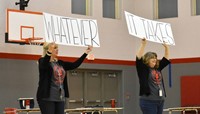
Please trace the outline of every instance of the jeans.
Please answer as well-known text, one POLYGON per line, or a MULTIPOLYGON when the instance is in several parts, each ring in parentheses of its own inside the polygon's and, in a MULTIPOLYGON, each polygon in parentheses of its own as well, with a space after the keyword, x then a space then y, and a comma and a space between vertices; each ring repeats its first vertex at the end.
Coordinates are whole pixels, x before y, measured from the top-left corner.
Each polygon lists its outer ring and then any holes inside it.
POLYGON ((143 113, 144 114, 162 114, 163 110, 164 102, 164 100, 150 100, 140 99, 140 103, 139 101, 140 105, 140 107, 143 113))
POLYGON ((38 102, 41 112, 41 114, 64 114, 65 101, 64 103, 64 101, 60 102, 48 101, 43 100, 39 100, 38 102))

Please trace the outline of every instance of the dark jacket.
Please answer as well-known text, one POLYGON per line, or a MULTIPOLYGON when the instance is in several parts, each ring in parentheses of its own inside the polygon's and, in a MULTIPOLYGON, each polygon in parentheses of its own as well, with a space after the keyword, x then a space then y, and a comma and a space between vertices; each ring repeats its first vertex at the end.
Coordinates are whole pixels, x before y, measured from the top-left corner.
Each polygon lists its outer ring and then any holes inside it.
MULTIPOLYGON (((138 59, 136 56, 136 66, 137 72, 139 79, 140 89, 139 94, 140 96, 144 95, 148 95, 146 96, 150 95, 150 88, 148 83, 149 73, 150 71, 148 70, 150 70, 148 66, 147 65, 143 63, 143 59, 141 58, 142 59, 138 59)), ((164 57, 159 61, 159 68, 156 70, 159 70, 161 73, 161 70, 167 66, 170 62, 169 60, 164 57)), ((162 79, 164 91, 165 92, 164 82, 162 79)))
MULTIPOLYGON (((46 53, 45 57, 43 57, 38 60, 39 66, 39 80, 37 94, 37 100, 39 100, 43 98, 48 98, 50 95, 50 89, 51 79, 53 75, 53 70, 49 61, 50 61, 50 55, 49 57, 46 53)), ((80 66, 82 62, 83 62, 87 55, 85 52, 81 57, 74 62, 67 62, 60 60, 58 60, 58 64, 63 67, 65 71, 70 70, 72 70, 80 66)), ((67 76, 65 76, 63 84, 64 86, 65 93, 65 97, 69 97, 68 85, 67 80, 67 76)))

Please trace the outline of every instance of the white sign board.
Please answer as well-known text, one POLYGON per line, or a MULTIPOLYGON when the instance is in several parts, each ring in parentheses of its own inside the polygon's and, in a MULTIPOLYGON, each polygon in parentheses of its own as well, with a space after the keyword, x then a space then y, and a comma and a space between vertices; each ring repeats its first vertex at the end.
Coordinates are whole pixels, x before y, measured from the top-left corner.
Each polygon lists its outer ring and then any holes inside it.
POLYGON ((164 43, 164 42, 169 45, 175 45, 175 44, 172 32, 171 25, 169 23, 165 23, 156 21, 154 21, 137 16, 125 11, 125 15, 128 29, 129 33, 130 34, 137 37, 141 38, 145 38, 149 41, 160 43, 164 43))
POLYGON ((86 46, 91 45, 94 47, 100 47, 99 37, 98 32, 97 22, 96 20, 86 19, 79 19, 67 17, 59 16, 51 14, 45 13, 43 13, 44 22, 45 36, 45 41, 48 42, 54 42, 58 44, 66 45, 79 46, 86 46))

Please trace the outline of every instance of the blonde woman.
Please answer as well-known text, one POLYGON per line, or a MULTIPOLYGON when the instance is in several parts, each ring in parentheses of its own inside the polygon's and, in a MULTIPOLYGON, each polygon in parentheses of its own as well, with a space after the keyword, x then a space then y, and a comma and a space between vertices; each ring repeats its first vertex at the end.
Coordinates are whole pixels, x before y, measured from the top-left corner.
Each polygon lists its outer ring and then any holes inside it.
POLYGON ((163 76, 161 72, 170 62, 169 59, 169 49, 167 45, 165 44, 163 44, 165 50, 165 54, 163 58, 159 61, 157 58, 157 54, 154 52, 148 52, 144 54, 144 50, 146 45, 146 40, 145 38, 141 40, 141 45, 136 55, 136 67, 139 80, 140 88, 140 93, 139 91, 140 99, 140 107, 143 114, 162 114, 163 110, 164 102, 166 95, 163 78, 163 76))
POLYGON ((43 48, 43 52, 44 52, 42 56, 38 61, 39 65, 39 80, 37 94, 37 99, 41 112, 41 114, 64 114, 65 101, 66 100, 64 99, 69 97, 68 85, 67 82, 66 71, 75 69, 76 68, 80 66, 86 57, 88 53, 93 49, 91 48, 93 47, 89 46, 88 47, 83 55, 74 62, 69 62, 60 60, 57 58, 58 52, 58 45, 54 43, 44 43, 43 48))

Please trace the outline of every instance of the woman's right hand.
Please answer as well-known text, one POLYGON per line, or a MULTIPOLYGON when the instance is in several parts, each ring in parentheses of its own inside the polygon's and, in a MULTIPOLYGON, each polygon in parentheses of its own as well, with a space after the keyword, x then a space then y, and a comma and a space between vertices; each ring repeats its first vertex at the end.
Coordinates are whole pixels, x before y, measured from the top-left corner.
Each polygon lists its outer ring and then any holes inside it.
POLYGON ((141 59, 143 55, 146 44, 146 38, 144 38, 141 40, 141 44, 139 48, 137 54, 136 52, 136 56, 139 58, 137 59, 141 59))
POLYGON ((143 38, 141 43, 143 44, 141 45, 146 45, 146 41, 147 42, 145 37, 143 38))

